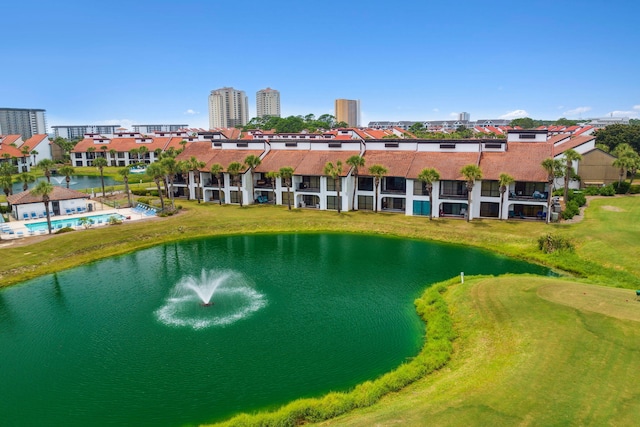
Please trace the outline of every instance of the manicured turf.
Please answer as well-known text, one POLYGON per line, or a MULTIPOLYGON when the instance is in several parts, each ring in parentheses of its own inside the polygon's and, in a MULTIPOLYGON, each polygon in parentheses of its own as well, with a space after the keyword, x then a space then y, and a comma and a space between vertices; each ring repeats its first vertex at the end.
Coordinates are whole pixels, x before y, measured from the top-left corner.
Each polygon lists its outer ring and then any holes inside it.
POLYGON ((17 247, 9 245, 1 248, 0 284, 7 285, 35 276, 164 242, 201 236, 244 233, 329 231, 382 234, 471 245, 570 271, 576 276, 572 280, 515 276, 475 279, 453 287, 446 294, 458 336, 453 357, 445 368, 384 399, 375 405, 330 422, 335 425, 485 425, 489 424, 580 425, 635 425, 640 416, 640 382, 636 381, 640 351, 640 324, 637 320, 640 305, 631 289, 640 289, 640 197, 616 197, 591 200, 583 221, 571 224, 547 225, 541 222, 478 220, 469 222, 366 212, 335 213, 310 210, 289 210, 280 206, 252 206, 244 208, 178 201, 188 209, 177 216, 65 234, 34 244, 17 247), (547 233, 572 239, 576 251, 545 254, 537 250, 537 239, 547 233), (628 290, 597 288, 586 284, 599 284, 628 290))
POLYGON ((640 418, 640 383, 637 379, 640 350, 640 322, 621 319, 627 317, 638 319, 640 308, 633 291, 601 288, 548 278, 506 276, 499 278, 480 278, 452 287, 446 296, 459 334, 453 359, 446 368, 383 400, 377 405, 325 423, 329 425, 416 425, 458 426, 475 425, 635 425, 640 418), (575 291, 581 289, 597 298, 615 318, 592 311, 597 305, 596 298, 589 302, 580 301, 575 291), (539 293, 554 296, 555 302, 542 298, 539 293))

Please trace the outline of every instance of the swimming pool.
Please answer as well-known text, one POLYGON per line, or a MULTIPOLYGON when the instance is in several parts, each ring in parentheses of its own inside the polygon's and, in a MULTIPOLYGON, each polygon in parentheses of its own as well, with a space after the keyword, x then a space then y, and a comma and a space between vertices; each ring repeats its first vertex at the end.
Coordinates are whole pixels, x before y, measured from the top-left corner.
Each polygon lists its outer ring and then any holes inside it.
MULTIPOLYGON (((97 215, 90 215, 79 217, 70 218, 54 219, 51 222, 52 230, 68 227, 75 227, 83 225, 82 218, 86 218, 92 221, 94 225, 99 225, 108 223, 109 220, 112 216, 119 220, 123 220, 125 217, 119 214, 101 214, 97 215)), ((47 222, 46 221, 27 224, 24 225, 31 231, 37 232, 40 231, 48 231, 47 222)))

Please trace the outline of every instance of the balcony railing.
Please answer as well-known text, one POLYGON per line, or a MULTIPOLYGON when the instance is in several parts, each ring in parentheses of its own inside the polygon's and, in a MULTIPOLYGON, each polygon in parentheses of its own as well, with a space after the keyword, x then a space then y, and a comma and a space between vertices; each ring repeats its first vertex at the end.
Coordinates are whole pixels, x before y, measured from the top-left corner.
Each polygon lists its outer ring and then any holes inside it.
POLYGON ((466 200, 467 198, 467 194, 452 194, 442 193, 439 195, 440 199, 447 199, 466 200))
POLYGON ((312 187, 308 186, 310 185, 306 183, 300 183, 298 186, 298 191, 309 192, 314 192, 318 193, 320 192, 320 188, 312 187))

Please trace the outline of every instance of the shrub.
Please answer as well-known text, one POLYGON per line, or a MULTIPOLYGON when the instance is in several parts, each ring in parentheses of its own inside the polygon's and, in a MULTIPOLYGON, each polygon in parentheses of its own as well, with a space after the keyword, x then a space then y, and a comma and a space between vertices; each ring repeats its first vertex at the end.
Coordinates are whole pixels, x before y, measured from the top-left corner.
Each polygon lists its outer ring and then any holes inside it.
POLYGON ((574 246, 572 242, 566 238, 559 236, 555 236, 551 234, 547 234, 546 236, 542 236, 538 238, 538 245, 539 249, 546 253, 551 253, 559 250, 563 252, 563 250, 572 252, 574 250, 574 246))
POLYGON ((584 206, 586 203, 586 197, 583 192, 580 192, 574 191, 569 199, 569 201, 575 201, 578 205, 580 207, 584 206))
POLYGON ((593 186, 589 186, 584 189, 584 194, 591 196, 599 195, 601 190, 601 187, 593 186))
POLYGON ((69 227, 65 227, 56 231, 55 234, 61 234, 69 232, 76 231, 73 228, 69 227))
POLYGON ((621 181, 623 182, 615 182, 612 184, 614 189, 615 189, 616 194, 626 194, 627 192, 630 188, 630 183, 626 181, 621 181))
POLYGON ((150 203, 150 199, 146 197, 139 197, 137 200, 137 202, 148 205, 150 203))
POLYGON ((640 185, 631 185, 629 191, 630 194, 639 194, 640 192, 640 185))
POLYGON ((575 200, 570 200, 566 205, 565 209, 562 213, 563 220, 564 219, 570 219, 574 217, 575 215, 579 215, 580 210, 578 204, 575 200))
POLYGON ((615 194, 615 190, 613 186, 611 185, 607 185, 602 187, 599 189, 599 194, 603 196, 614 196, 615 194))

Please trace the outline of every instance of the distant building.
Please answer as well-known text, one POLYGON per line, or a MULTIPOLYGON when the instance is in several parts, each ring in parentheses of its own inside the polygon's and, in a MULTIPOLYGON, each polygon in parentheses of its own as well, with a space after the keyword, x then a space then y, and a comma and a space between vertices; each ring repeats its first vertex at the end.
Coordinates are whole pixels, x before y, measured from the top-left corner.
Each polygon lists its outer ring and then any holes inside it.
POLYGON ((460 114, 459 112, 458 119, 460 121, 470 121, 470 114, 467 112, 461 112, 460 114))
POLYGON ((143 134, 148 134, 156 132, 175 132, 189 127, 187 124, 156 124, 154 125, 132 125, 132 131, 143 134))
POLYGON ((256 93, 256 102, 257 112, 256 116, 260 118, 262 117, 269 116, 280 117, 281 113, 280 106, 280 95, 279 91, 269 88, 261 90, 256 93))
POLYGON ((47 129, 45 109, 31 109, 9 108, 0 108, 0 133, 5 135, 14 134, 21 135, 25 140, 37 134, 47 134, 47 129))
POLYGON ((211 91, 209 98, 209 125, 211 129, 218 128, 224 128, 240 126, 244 126, 249 120, 249 116, 248 99, 244 91, 236 90, 231 87, 225 87, 223 88, 211 91))
POLYGON ((629 117, 605 117, 592 120, 587 124, 592 126, 597 129, 603 128, 609 125, 616 124, 622 124, 629 125, 629 117))
POLYGON ((335 117, 338 122, 343 122, 347 123, 349 127, 360 127, 360 100, 336 99, 335 102, 335 117))
POLYGON ((122 126, 118 125, 62 125, 60 126, 52 126, 54 133, 54 137, 59 137, 69 140, 83 139, 85 134, 91 134, 110 135, 115 133, 122 126))

